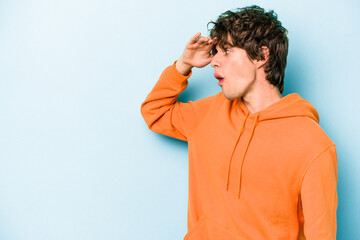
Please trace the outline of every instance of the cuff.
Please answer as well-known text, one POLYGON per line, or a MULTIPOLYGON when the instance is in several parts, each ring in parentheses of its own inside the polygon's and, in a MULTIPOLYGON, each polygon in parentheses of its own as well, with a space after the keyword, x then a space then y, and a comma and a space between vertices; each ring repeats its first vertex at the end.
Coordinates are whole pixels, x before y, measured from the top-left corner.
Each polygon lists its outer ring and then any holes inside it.
POLYGON ((191 77, 192 73, 192 70, 190 70, 189 74, 185 75, 183 75, 177 70, 175 65, 177 61, 176 59, 173 64, 167 67, 166 71, 165 71, 167 76, 166 78, 169 83, 174 87, 177 88, 184 89, 186 88, 188 84, 187 79, 191 77))

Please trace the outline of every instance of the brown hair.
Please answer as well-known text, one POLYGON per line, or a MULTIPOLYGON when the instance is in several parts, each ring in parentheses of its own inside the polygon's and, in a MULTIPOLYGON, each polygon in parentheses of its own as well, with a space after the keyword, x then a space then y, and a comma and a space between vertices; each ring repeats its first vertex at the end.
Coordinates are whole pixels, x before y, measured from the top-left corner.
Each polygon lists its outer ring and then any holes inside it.
MULTIPOLYGON (((244 49, 247 53, 248 57, 253 60, 264 60, 264 56, 262 50, 262 46, 266 46, 269 50, 269 57, 264 68, 266 74, 266 78, 270 83, 278 88, 281 93, 284 91, 284 79, 287 60, 288 48, 288 44, 287 31, 281 24, 273 10, 267 12, 259 6, 254 5, 249 7, 239 8, 234 11, 227 11, 219 16, 215 23, 212 21, 208 24, 214 24, 213 28, 210 31, 210 38, 218 37, 218 46, 224 50, 225 45, 230 45, 244 49), (231 45, 228 41, 228 34, 230 35, 232 43, 231 45)), ((217 53, 216 47, 215 45, 211 51, 213 55, 217 53)))

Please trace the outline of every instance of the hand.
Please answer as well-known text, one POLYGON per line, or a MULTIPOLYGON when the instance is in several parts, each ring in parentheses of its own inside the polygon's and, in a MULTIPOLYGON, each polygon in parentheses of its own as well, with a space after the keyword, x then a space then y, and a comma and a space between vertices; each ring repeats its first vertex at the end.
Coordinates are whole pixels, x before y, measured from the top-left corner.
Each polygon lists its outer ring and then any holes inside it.
POLYGON ((203 37, 199 31, 198 33, 193 36, 187 44, 185 48, 183 53, 177 62, 176 67, 179 72, 184 75, 188 74, 192 67, 203 68, 211 62, 212 56, 210 52, 213 47, 213 45, 217 43, 217 38, 212 39, 209 37, 203 37))

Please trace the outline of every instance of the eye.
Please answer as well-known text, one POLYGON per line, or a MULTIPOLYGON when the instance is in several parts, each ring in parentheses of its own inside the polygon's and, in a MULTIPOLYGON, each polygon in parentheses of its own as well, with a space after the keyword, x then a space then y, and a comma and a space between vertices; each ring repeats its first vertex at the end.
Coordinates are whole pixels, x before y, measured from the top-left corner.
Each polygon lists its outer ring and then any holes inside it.
POLYGON ((232 51, 230 49, 225 49, 225 54, 228 54, 232 51))

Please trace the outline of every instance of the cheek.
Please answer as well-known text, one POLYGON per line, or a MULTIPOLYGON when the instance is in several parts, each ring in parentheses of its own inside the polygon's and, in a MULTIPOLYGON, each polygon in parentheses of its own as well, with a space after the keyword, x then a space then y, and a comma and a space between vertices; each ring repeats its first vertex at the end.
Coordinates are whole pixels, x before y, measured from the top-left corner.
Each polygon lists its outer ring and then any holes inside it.
POLYGON ((251 66, 250 66, 247 64, 243 64, 237 63, 232 66, 232 72, 234 76, 234 77, 243 79, 243 81, 248 79, 252 77, 252 71, 253 73, 251 66))
POLYGON ((252 63, 250 62, 245 62, 241 67, 242 76, 248 79, 249 80, 253 80, 255 77, 256 69, 252 63))
POLYGON ((255 73, 256 67, 255 69, 254 64, 246 59, 241 59, 241 57, 239 61, 239 59, 232 59, 232 61, 228 62, 226 70, 227 74, 230 78, 231 75, 232 82, 231 84, 239 85, 243 85, 248 83, 254 80, 256 75, 255 73))

